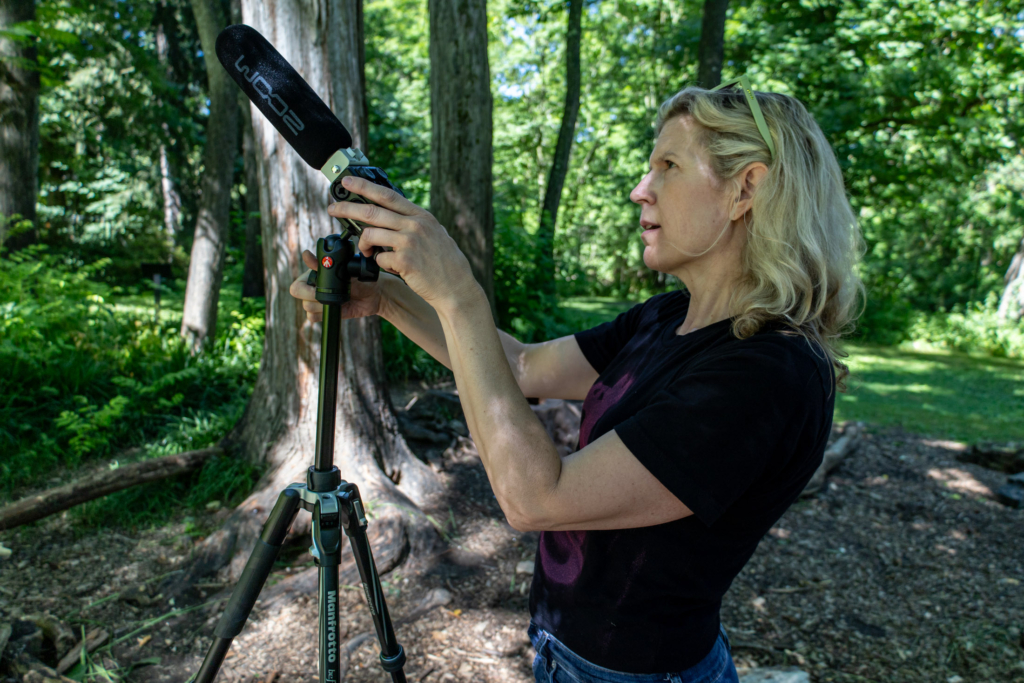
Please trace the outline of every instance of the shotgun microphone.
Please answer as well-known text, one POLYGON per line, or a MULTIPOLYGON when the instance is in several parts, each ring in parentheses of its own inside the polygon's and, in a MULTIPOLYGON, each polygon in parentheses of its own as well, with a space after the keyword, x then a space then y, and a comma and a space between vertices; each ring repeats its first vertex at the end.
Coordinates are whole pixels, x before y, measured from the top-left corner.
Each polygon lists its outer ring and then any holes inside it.
MULTIPOLYGON (((301 76, 263 36, 250 26, 240 24, 227 27, 219 34, 216 43, 216 52, 220 62, 246 95, 308 165, 321 171, 330 183, 330 195, 333 200, 371 203, 366 198, 348 192, 341 184, 342 178, 349 175, 361 177, 405 195, 392 184, 383 170, 373 166, 361 151, 352 147, 351 135, 330 109, 301 76)), ((349 232, 358 237, 363 227, 356 221, 343 219, 349 232)))

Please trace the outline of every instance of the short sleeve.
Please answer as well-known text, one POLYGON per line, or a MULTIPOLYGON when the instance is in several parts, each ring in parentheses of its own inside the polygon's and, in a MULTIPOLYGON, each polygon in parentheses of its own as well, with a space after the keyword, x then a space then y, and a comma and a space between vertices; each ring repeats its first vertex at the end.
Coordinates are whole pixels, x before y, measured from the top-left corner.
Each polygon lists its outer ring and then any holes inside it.
POLYGON ((610 321, 584 331, 578 332, 574 335, 584 355, 593 368, 599 373, 603 372, 611 362, 614 357, 622 350, 637 331, 645 304, 641 303, 631 308, 610 321))
POLYGON ((616 426, 615 431, 634 456, 705 524, 713 524, 771 465, 785 462, 778 455, 796 447, 798 436, 809 419, 820 423, 827 401, 818 369, 812 359, 786 348, 786 341, 752 339, 742 348, 720 354, 678 377, 635 415, 616 426))

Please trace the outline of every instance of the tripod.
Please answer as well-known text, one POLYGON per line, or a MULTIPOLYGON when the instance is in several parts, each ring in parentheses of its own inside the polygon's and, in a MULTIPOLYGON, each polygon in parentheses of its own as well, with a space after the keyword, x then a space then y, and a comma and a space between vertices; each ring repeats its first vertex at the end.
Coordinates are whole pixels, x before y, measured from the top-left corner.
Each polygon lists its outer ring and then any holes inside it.
POLYGON ((215 630, 215 638, 199 670, 189 683, 213 683, 233 639, 240 633, 272 568, 275 559, 299 507, 312 513, 312 545, 310 552, 318 568, 319 642, 319 683, 339 683, 341 671, 338 614, 339 573, 342 529, 348 537, 381 648, 380 663, 394 683, 405 683, 405 653, 396 638, 366 534, 367 523, 358 488, 353 484, 342 480, 339 469, 333 465, 341 318, 340 305, 349 300, 351 278, 367 281, 377 281, 379 269, 374 260, 357 255, 347 233, 318 239, 317 246, 318 270, 310 273, 308 284, 316 284, 316 300, 324 304, 318 402, 315 465, 308 469, 305 483, 292 484, 282 491, 273 509, 215 630))

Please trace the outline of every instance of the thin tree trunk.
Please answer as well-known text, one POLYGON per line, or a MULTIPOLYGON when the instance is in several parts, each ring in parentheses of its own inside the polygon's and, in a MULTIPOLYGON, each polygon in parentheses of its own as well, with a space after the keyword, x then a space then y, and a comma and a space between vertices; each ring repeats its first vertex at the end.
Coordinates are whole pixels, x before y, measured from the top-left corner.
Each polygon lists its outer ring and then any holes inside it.
POLYGON ((725 23, 728 0, 705 0, 703 16, 701 36, 698 53, 699 70, 698 75, 698 86, 709 89, 715 87, 721 83, 721 75, 724 58, 724 35, 725 23))
POLYGON ((243 95, 241 114, 243 149, 245 193, 243 200, 245 215, 245 245, 242 290, 242 298, 263 297, 265 293, 263 254, 259 239, 261 231, 259 197, 259 158, 256 153, 248 101, 243 95))
MULTIPOLYGON (((261 526, 280 493, 290 483, 303 480, 314 456, 321 325, 308 323, 299 303, 287 292, 292 281, 305 271, 300 258, 303 249, 314 250, 317 238, 338 231, 326 211, 328 184, 317 170, 309 168, 256 109, 252 109, 252 122, 256 152, 264 160, 259 165, 259 194, 266 282, 266 335, 261 365, 252 397, 241 420, 225 441, 225 445, 268 467, 257 488, 204 545, 189 578, 197 577, 230 561, 231 573, 237 576, 261 526)), ((421 557, 439 541, 434 529, 416 508, 441 492, 435 473, 413 455, 401 435, 385 384, 379 318, 343 322, 335 434, 337 463, 344 478, 359 485, 364 497, 374 501, 376 512, 370 528, 371 538, 401 539, 386 544, 403 557, 377 558, 380 566, 396 565, 408 553, 421 557)), ((258 0, 242 0, 243 20, 264 35, 309 83, 353 133, 354 144, 363 149, 367 139, 360 45, 362 41, 361 9, 358 0, 281 0, 268 6, 258 0)), ((310 515, 300 514, 292 528, 293 535, 309 531, 310 515)))
MULTIPOLYGON (((174 252, 180 226, 181 200, 173 181, 173 171, 166 144, 160 144, 159 155, 163 204, 164 229, 169 248, 169 256, 174 252)), ((159 2, 154 15, 155 33, 158 59, 164 67, 166 77, 170 82, 174 82, 174 70, 170 57, 172 50, 177 48, 176 32, 177 28, 173 12, 167 6, 165 2, 159 2)), ((170 137, 170 126, 165 122, 162 127, 166 135, 170 137)))
MULTIPOLYGON (((39 139, 39 116, 38 93, 40 84, 38 71, 19 65, 17 61, 36 63, 36 46, 0 37, 0 244, 11 250, 19 249, 35 241, 37 237, 36 228, 8 236, 10 220, 16 215, 25 221, 35 224, 38 187, 39 139)), ((0 30, 9 29, 13 24, 35 20, 35 0, 0 0, 0 30)))
POLYGON ((538 284, 541 290, 554 295, 556 281, 554 251, 554 238, 558 212, 565 180, 568 171, 570 156, 580 104, 581 73, 580 58, 582 0, 569 0, 566 39, 566 93, 564 111, 553 160, 545 191, 537 237, 540 256, 538 260, 538 284))
POLYGON ((170 251, 173 252, 180 223, 181 205, 181 199, 174 185, 171 165, 168 157, 166 145, 161 144, 159 148, 161 179, 161 186, 163 201, 164 228, 166 237, 170 246, 170 251))
POLYGON ((1024 239, 1023 237, 1017 251, 1012 258, 1005 277, 1005 286, 1002 294, 998 311, 999 318, 1016 322, 1020 321, 1024 315, 1024 239))
POLYGON ((492 100, 487 45, 487 23, 486 0, 428 0, 431 110, 432 129, 430 174, 431 178, 430 205, 432 213, 447 229, 470 262, 474 275, 483 287, 494 311, 492 171, 492 100))
POLYGON ((207 126, 201 194, 188 275, 181 333, 196 351, 215 335, 219 295, 222 282, 224 253, 230 225, 230 204, 238 130, 238 111, 237 88, 216 58, 215 45, 217 35, 227 23, 218 0, 191 0, 205 58, 211 106, 207 126))

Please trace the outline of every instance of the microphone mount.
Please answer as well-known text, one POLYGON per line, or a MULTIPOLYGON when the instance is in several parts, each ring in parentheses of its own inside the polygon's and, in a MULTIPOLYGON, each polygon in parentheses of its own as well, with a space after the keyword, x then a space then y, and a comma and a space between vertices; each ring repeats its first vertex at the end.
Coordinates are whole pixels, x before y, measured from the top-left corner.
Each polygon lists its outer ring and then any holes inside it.
MULTIPOLYGON (((371 201, 359 195, 349 192, 342 184, 343 178, 350 176, 359 177, 395 191, 404 197, 404 193, 390 181, 387 175, 381 168, 372 166, 366 156, 357 148, 342 148, 333 153, 320 170, 330 183, 330 196, 333 201, 346 201, 370 204, 371 201)), ((340 220, 348 232, 357 237, 362 233, 363 225, 357 221, 345 218, 340 220)))

